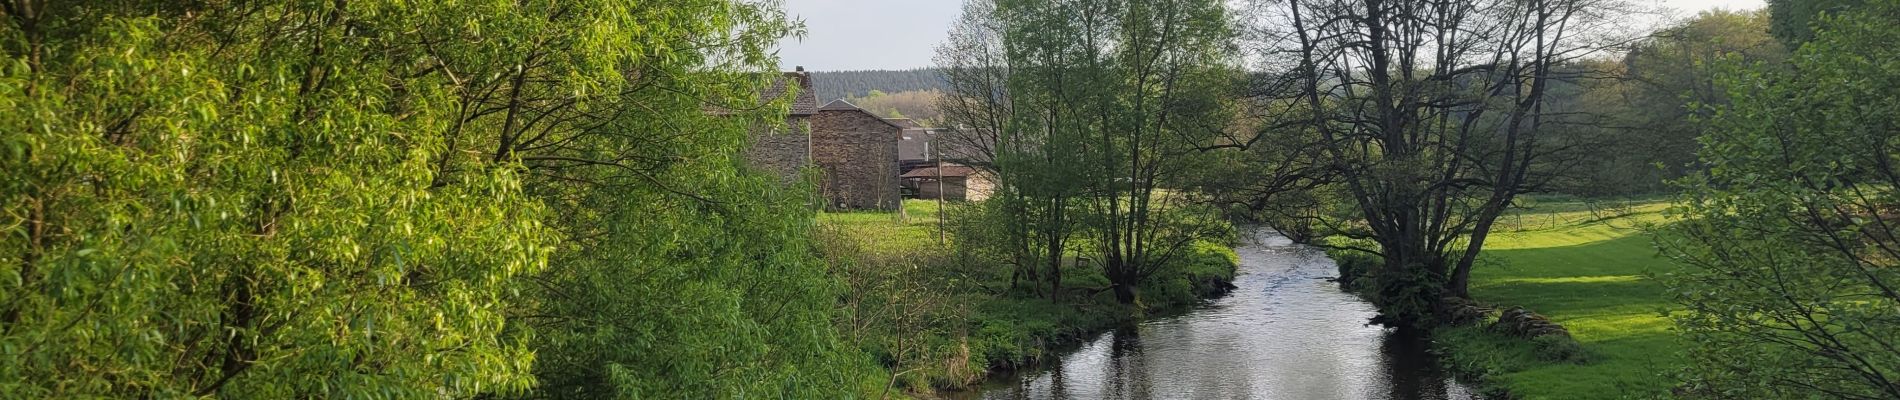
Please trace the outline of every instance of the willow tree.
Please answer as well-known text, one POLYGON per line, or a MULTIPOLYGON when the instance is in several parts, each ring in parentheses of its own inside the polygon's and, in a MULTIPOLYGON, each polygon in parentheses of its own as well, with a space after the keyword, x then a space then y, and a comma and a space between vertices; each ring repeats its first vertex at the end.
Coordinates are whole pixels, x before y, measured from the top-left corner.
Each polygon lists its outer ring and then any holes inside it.
POLYGON ((1540 190, 1571 160, 1560 154, 1575 148, 1574 138, 1553 134, 1568 121, 1550 104, 1552 87, 1565 78, 1565 64, 1597 54, 1614 39, 1619 16, 1628 11, 1622 3, 1604 0, 1460 1, 1414 0, 1285 0, 1258 8, 1257 33, 1271 75, 1256 92, 1258 105, 1273 108, 1270 125, 1288 133, 1265 132, 1266 140, 1312 138, 1311 177, 1323 180, 1350 217, 1345 222, 1323 213, 1304 214, 1301 220, 1319 222, 1326 234, 1364 240, 1376 245, 1353 247, 1382 256, 1380 296, 1388 311, 1407 321, 1425 315, 1440 296, 1465 296, 1469 274, 1494 222, 1519 194, 1540 190))
POLYGON ((541 396, 833 397, 851 393, 862 357, 842 351, 831 324, 832 283, 805 243, 811 212, 798 192, 745 172, 733 155, 746 143, 746 126, 782 115, 784 103, 756 96, 775 66, 768 47, 798 29, 771 2, 683 1, 629 3, 602 1, 349 2, 5 2, 7 66, 0 78, 0 98, 14 111, 3 115, 0 231, 5 231, 0 304, 0 393, 5 397, 464 397, 517 394, 541 396), (740 111, 709 116, 714 105, 740 111))
POLYGON ((984 234, 965 234, 966 246, 983 247, 1011 266, 1012 286, 1028 283, 1031 291, 1039 291, 1042 283, 1047 283, 1051 300, 1061 299, 1063 266, 1072 255, 1070 243, 1079 228, 1071 212, 1081 188, 1073 183, 1079 176, 1082 161, 1075 126, 1068 120, 1064 102, 1048 88, 1059 87, 1066 70, 1051 67, 1062 63, 1029 53, 1023 36, 1034 32, 1024 26, 1045 23, 1052 13, 1030 14, 1011 9, 1006 1, 971 1, 950 33, 951 39, 939 48, 938 60, 949 82, 950 92, 938 102, 947 124, 956 128, 946 139, 946 149, 956 158, 972 161, 997 181, 991 200, 985 201, 981 219, 970 224, 990 226, 984 234))
POLYGON ((1227 94, 1236 75, 1232 25, 1224 5, 1214 0, 1144 1, 1077 0, 1073 1, 997 1, 987 6, 970 8, 961 32, 941 56, 954 87, 945 104, 951 122, 977 130, 977 145, 988 145, 1004 196, 998 201, 1019 208, 1005 215, 1026 217, 1024 232, 1037 241, 1031 248, 1056 289, 1070 236, 1082 233, 1084 252, 1100 264, 1119 302, 1134 303, 1138 283, 1170 263, 1188 244, 1209 234, 1206 213, 1190 212, 1189 192, 1179 191, 1184 177, 1193 174, 1199 147, 1226 129, 1227 94))
POLYGON ((1107 20, 1080 19, 1084 31, 1097 31, 1102 35, 1076 44, 1101 51, 1085 51, 1081 64, 1099 66, 1098 91, 1082 98, 1085 110, 1083 138, 1092 146, 1090 165, 1096 169, 1090 180, 1089 207, 1102 266, 1120 303, 1135 302, 1137 285, 1174 261, 1193 241, 1207 239, 1217 231, 1216 216, 1198 207, 1194 192, 1181 190, 1201 171, 1202 148, 1229 129, 1229 98, 1238 74, 1234 26, 1222 1, 1181 0, 1177 1, 1135 1, 1110 4, 1107 20))
POLYGON ((432 75, 455 96, 450 108, 470 122, 446 133, 465 152, 440 159, 445 183, 452 185, 458 173, 501 162, 523 172, 529 194, 559 211, 546 220, 566 238, 545 271, 531 276, 514 317, 537 357, 538 395, 589 398, 617 396, 741 397, 750 394, 780 394, 793 397, 836 397, 856 389, 856 378, 870 366, 840 342, 831 323, 837 287, 807 241, 814 215, 805 187, 783 187, 775 177, 747 172, 738 156, 748 141, 747 128, 783 120, 788 98, 759 98, 768 80, 779 76, 770 48, 800 28, 771 2, 698 0, 643 3, 550 1, 543 4, 495 3, 495 9, 472 10, 474 21, 508 31, 466 29, 461 23, 436 25, 419 53, 440 71, 432 75))
POLYGON ((102 2, 81 4, 19 1, 6 3, 0 99, 9 111, 0 116, 0 171, 0 357, 0 398, 220 396, 241 398, 462 396, 524 390, 532 385, 531 351, 503 335, 511 281, 544 268, 557 235, 540 222, 548 210, 524 193, 519 169, 469 168, 451 185, 436 187, 436 160, 456 152, 442 133, 463 120, 439 106, 454 101, 423 78, 397 72, 427 68, 412 58, 392 56, 389 43, 410 43, 409 25, 460 17, 445 10, 398 10, 390 4, 358 3, 345 10, 323 3, 178 4, 169 2, 102 2))

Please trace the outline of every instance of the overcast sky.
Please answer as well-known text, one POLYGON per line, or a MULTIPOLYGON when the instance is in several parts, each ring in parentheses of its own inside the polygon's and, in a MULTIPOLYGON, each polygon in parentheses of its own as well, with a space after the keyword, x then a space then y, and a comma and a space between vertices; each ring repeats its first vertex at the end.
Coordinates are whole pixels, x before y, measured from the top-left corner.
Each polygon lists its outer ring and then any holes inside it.
MULTIPOLYGON (((809 31, 803 40, 789 39, 781 43, 780 55, 784 69, 801 66, 818 71, 875 69, 905 69, 932 66, 936 46, 943 41, 950 24, 960 14, 962 0, 784 0, 788 12, 804 20, 809 31)), ((1713 8, 1748 9, 1763 7, 1763 0, 1660 0, 1659 4, 1689 13, 1713 8)))

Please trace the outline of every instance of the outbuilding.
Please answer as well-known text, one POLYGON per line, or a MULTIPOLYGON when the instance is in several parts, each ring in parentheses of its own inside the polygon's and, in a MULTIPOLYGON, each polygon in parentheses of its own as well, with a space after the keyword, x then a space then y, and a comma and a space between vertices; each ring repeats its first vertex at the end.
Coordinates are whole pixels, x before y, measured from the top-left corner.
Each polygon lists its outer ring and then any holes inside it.
POLYGON ((980 201, 988 197, 994 187, 978 169, 964 165, 944 163, 941 167, 931 166, 914 169, 900 176, 904 183, 907 192, 914 193, 916 198, 925 199, 941 199, 955 201, 980 201))

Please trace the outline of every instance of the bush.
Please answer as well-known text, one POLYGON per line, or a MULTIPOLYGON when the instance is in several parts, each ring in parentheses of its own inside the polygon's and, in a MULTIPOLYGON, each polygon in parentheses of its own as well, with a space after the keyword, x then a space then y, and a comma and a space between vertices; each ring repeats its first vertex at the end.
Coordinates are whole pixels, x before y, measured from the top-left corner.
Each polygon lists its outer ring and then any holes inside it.
POLYGON ((1376 255, 1362 251, 1344 250, 1328 250, 1327 254, 1335 261, 1339 276, 1334 280, 1340 284, 1342 290, 1354 292, 1361 292, 1370 282, 1371 273, 1384 261, 1376 255))
POLYGON ((1237 269, 1238 257, 1231 248, 1207 241, 1197 241, 1171 265, 1144 281, 1141 287, 1141 293, 1143 304, 1156 309, 1170 309, 1198 303, 1206 298, 1226 293, 1233 288, 1232 282, 1237 269))

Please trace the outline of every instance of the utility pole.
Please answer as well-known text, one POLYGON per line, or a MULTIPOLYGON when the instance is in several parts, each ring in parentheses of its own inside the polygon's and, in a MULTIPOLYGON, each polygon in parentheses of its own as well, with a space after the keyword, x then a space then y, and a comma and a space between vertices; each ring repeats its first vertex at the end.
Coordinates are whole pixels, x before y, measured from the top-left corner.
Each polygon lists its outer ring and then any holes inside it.
POLYGON ((939 228, 937 233, 939 245, 944 244, 944 234, 946 214, 944 207, 945 205, 945 187, 943 175, 943 164, 941 152, 941 146, 930 146, 934 141, 936 137, 926 129, 926 147, 932 147, 935 152, 934 159, 935 157, 938 191, 937 199, 938 201, 938 211, 939 217, 938 222, 939 228))

